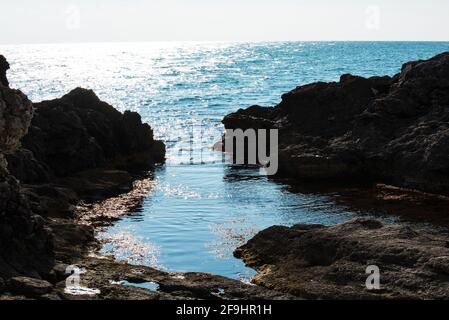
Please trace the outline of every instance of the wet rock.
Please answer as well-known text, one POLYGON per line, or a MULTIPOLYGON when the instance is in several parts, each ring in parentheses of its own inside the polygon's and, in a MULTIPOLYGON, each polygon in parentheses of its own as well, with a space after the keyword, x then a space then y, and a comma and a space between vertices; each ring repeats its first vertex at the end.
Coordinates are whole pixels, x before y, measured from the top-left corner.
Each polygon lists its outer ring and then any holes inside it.
POLYGON ((141 207, 144 199, 149 195, 156 184, 150 176, 146 178, 137 180, 132 183, 132 188, 127 192, 122 191, 120 194, 102 201, 98 201, 91 203, 86 203, 76 207, 76 219, 79 223, 97 227, 104 227, 121 218, 129 212, 137 210, 141 207))
POLYGON ((10 291, 17 294, 21 294, 32 297, 36 297, 50 293, 53 289, 53 285, 47 281, 34 278, 22 277, 14 277, 9 280, 9 287, 10 291))
POLYGON ((335 180, 344 183, 353 181, 386 183, 429 192, 448 195, 449 191, 449 125, 449 53, 443 53, 429 60, 406 63, 403 67, 401 73, 393 77, 379 77, 365 78, 349 75, 343 75, 339 82, 325 83, 320 82, 299 87, 282 96, 282 103, 272 108, 254 106, 226 116, 222 121, 227 129, 279 129, 279 176, 293 177, 302 181, 318 180, 323 181, 335 180))
POLYGON ((252 300, 257 299, 272 300, 281 299, 285 300, 296 299, 294 296, 260 287, 251 285, 235 280, 203 273, 170 273, 143 266, 134 266, 108 258, 92 258, 79 260, 77 265, 85 270, 81 275, 81 287, 99 290, 97 295, 71 295, 66 292, 64 282, 57 284, 57 292, 67 300, 91 299, 134 300, 152 300, 156 299, 171 300, 184 299, 182 300, 203 299, 223 300, 244 299, 252 300), (138 284, 153 282, 160 286, 156 290, 143 288, 138 284))
POLYGON ((258 274, 254 279, 255 283, 277 291, 293 294, 299 297, 315 299, 445 299, 449 298, 449 287, 447 261, 449 254, 446 235, 424 229, 412 229, 407 226, 385 224, 379 221, 366 218, 356 218, 344 224, 331 227, 316 225, 298 225, 291 227, 271 227, 259 233, 246 244, 235 251, 235 256, 241 258, 249 266, 257 270, 258 274), (365 284, 367 277, 366 270, 371 264, 380 268, 380 290, 368 290, 365 284))
POLYGON ((64 261, 64 263, 70 264, 83 256, 88 254, 90 250, 95 249, 98 245, 95 238, 94 230, 91 226, 78 224, 78 223, 71 219, 53 219, 50 224, 54 234, 54 247, 55 257, 60 261, 64 261))

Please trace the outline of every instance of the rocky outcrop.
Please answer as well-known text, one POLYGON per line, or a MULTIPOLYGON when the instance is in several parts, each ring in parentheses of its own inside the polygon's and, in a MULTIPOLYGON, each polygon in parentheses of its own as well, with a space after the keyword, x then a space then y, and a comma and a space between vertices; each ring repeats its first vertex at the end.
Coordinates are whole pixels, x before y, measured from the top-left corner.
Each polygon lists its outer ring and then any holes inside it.
POLYGON ((16 150, 20 144, 20 140, 27 132, 32 116, 32 104, 22 92, 8 88, 5 73, 8 65, 4 57, 0 56, 0 167, 0 283, 6 283, 7 278, 17 275, 26 275, 38 278, 47 274, 51 268, 53 256, 52 249, 52 239, 51 234, 45 226, 43 219, 32 211, 21 187, 16 179, 8 172, 5 157, 16 150))
POLYGON ((129 171, 149 170, 157 163, 164 162, 165 148, 163 142, 154 140, 152 128, 147 124, 143 124, 138 113, 127 111, 123 114, 108 104, 100 100, 93 91, 77 88, 61 98, 34 104, 35 112, 28 135, 22 141, 23 149, 8 158, 10 171, 24 183, 32 183, 58 177, 66 177, 84 171, 99 168, 115 169, 129 171))
POLYGON ((134 266, 108 258, 92 258, 84 261, 80 261, 79 266, 87 271, 81 275, 81 284, 86 287, 98 290, 98 294, 79 296, 67 293, 64 282, 59 282, 54 290, 61 298, 70 300, 85 299, 98 300, 102 299, 109 300, 182 300, 202 299, 211 300, 293 300, 298 298, 292 295, 278 292, 261 287, 246 284, 240 281, 209 274, 192 272, 188 273, 170 273, 143 266, 134 266))
POLYGON ((100 101, 93 91, 77 88, 60 99, 33 104, 20 92, 13 90, 4 85, 2 79, 0 104, 0 299, 68 299, 72 300, 97 299, 255 299, 295 299, 291 295, 249 285, 239 281, 202 273, 173 274, 142 266, 134 266, 92 253, 101 246, 94 235, 94 227, 117 219, 128 211, 130 207, 137 206, 147 194, 153 183, 145 173, 164 160, 165 148, 163 143, 154 139, 150 126, 143 124, 139 115, 133 112, 120 113, 107 103, 100 101), (76 265, 86 270, 81 275, 81 289, 68 290, 65 279, 70 275, 66 272, 69 265, 76 265))
POLYGON ((80 258, 91 248, 97 245, 92 227, 78 224, 75 218, 77 205, 82 201, 93 201, 127 191, 133 187, 133 181, 165 159, 165 148, 162 142, 154 140, 152 129, 147 124, 143 124, 139 115, 133 112, 120 113, 111 106, 99 100, 92 91, 77 88, 62 98, 33 105, 22 92, 9 88, 6 73, 9 66, 4 57, 0 56, 0 272, 0 296, 5 290, 9 294, 43 298, 50 292, 54 291, 54 284, 60 280, 55 269, 58 261, 72 261, 80 258))
POLYGON ((253 280, 258 284, 279 291, 310 299, 449 299, 449 252, 447 236, 421 229, 413 229, 406 226, 385 224, 376 220, 365 218, 357 218, 342 225, 327 227, 319 225, 297 225, 290 228, 277 226, 269 228, 259 233, 245 245, 235 251, 236 256, 243 259, 248 266, 256 269, 259 273, 253 280), (380 288, 369 290, 366 286, 366 281, 369 275, 366 271, 368 266, 377 266, 380 271, 380 288))
POLYGON ((9 86, 9 83, 7 79, 6 72, 10 67, 9 64, 4 56, 0 55, 0 85, 7 86, 5 87, 9 86))
POLYGON ((150 126, 142 122, 139 114, 128 111, 121 113, 108 104, 102 101, 90 90, 78 88, 61 98, 34 104, 34 115, 27 134, 22 140, 22 148, 7 156, 9 171, 24 184, 33 210, 43 216, 60 217, 75 216, 75 206, 80 200, 95 201, 132 190, 134 180, 154 168, 155 164, 163 162, 165 157, 165 145, 160 141, 155 140, 150 126))
POLYGON ((254 106, 226 116, 223 121, 225 127, 229 129, 270 128, 279 130, 279 175, 292 177, 302 180, 339 180, 345 183, 350 180, 387 183, 434 193, 449 195, 449 53, 443 53, 429 60, 410 62, 404 65, 401 72, 393 77, 379 77, 365 78, 349 75, 343 75, 339 82, 327 83, 320 82, 299 87, 282 96, 282 102, 275 107, 269 108, 254 106))

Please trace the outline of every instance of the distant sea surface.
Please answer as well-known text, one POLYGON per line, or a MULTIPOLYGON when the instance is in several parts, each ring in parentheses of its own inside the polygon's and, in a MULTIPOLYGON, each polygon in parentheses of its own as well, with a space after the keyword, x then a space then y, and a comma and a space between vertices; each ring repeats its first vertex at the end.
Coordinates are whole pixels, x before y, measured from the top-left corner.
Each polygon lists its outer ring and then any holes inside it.
POLYGON ((277 104, 282 94, 300 85, 316 81, 336 81, 344 73, 366 76, 391 75, 399 72, 403 63, 411 60, 426 59, 449 49, 449 42, 287 42, 283 43, 133 43, 0 46, 0 53, 6 56, 12 66, 8 76, 12 87, 22 89, 34 102, 60 97, 78 86, 93 89, 99 97, 122 111, 128 109, 138 111, 155 130, 155 135, 166 142, 168 149, 167 163, 156 170, 154 187, 138 207, 114 225, 99 232, 98 237, 106 241, 103 251, 134 263, 142 263, 172 271, 203 271, 239 279, 248 279, 255 273, 232 256, 232 251, 261 230, 272 225, 289 225, 300 223, 336 224, 368 212, 356 212, 337 204, 329 194, 321 194, 293 192, 286 183, 270 181, 256 170, 234 169, 222 159, 222 155, 210 150, 213 143, 219 140, 223 130, 220 121, 226 114, 254 104, 269 106, 277 104))

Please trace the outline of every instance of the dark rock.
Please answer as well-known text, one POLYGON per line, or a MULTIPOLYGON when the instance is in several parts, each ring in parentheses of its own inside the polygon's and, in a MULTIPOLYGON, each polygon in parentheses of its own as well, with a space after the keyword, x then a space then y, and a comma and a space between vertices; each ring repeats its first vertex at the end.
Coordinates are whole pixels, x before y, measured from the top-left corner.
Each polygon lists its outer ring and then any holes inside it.
POLYGON ((51 178, 51 171, 45 163, 36 160, 33 153, 29 150, 22 148, 15 152, 7 155, 8 167, 13 170, 14 175, 17 179, 21 181, 25 181, 29 183, 40 183, 49 182, 51 178))
POLYGON ((53 289, 53 285, 47 281, 34 278, 22 277, 14 277, 9 280, 9 290, 14 293, 32 297, 36 297, 50 293, 53 289))
POLYGON ((6 71, 10 68, 9 64, 4 56, 0 55, 0 84, 4 86, 9 86, 9 83, 6 75, 6 71))
POLYGON ((321 226, 299 225, 291 227, 271 227, 259 233, 246 244, 235 251, 235 255, 240 258, 249 266, 260 272, 254 279, 255 283, 277 291, 289 293, 303 298, 320 299, 449 299, 448 266, 449 249, 447 245, 447 236, 423 229, 417 230, 399 225, 390 225, 366 218, 358 218, 341 225, 330 227, 321 226), (367 277, 366 268, 370 265, 377 265, 380 270, 380 290, 368 290, 365 285, 367 277))
POLYGON ((53 268, 53 272, 55 276, 56 282, 59 282, 66 279, 70 274, 67 273, 67 272, 69 265, 62 263, 57 263, 53 268))
POLYGON ((52 220, 51 227, 54 234, 54 250, 57 259, 66 263, 71 263, 84 255, 87 255, 88 251, 97 245, 94 234, 94 230, 92 226, 79 224, 73 220, 65 219, 56 219, 52 220))
POLYGON ((0 279, 0 294, 5 292, 7 288, 6 285, 5 281, 1 278, 0 279))
POLYGON ((4 155, 15 151, 20 145, 20 139, 27 133, 33 113, 32 104, 22 92, 0 85, 0 152, 4 155))
POLYGON ((282 102, 274 108, 264 108, 256 106, 226 116, 222 121, 227 129, 279 129, 279 176, 288 176, 303 180, 339 180, 344 183, 355 181, 388 183, 403 187, 441 194, 449 195, 449 53, 443 53, 429 60, 406 63, 403 67, 401 73, 393 77, 379 77, 365 78, 348 75, 343 75, 338 83, 316 83, 302 86, 282 96, 282 102))
POLYGON ((50 177, 66 177, 82 171, 100 168, 106 168, 130 171, 149 170, 157 163, 164 162, 165 148, 162 142, 154 140, 152 130, 150 126, 141 122, 140 115, 134 112, 127 111, 123 114, 98 98, 91 90, 77 88, 61 98, 35 104, 35 112, 28 135, 25 136, 22 142, 24 149, 9 158, 9 170, 24 183, 33 183, 45 181, 50 177))
MULTIPOLYGON (((29 121, 22 127, 29 130, 22 140, 22 147, 14 152, 6 154, 9 172, 26 185, 24 189, 33 211, 45 217, 74 217, 76 206, 80 201, 96 201, 128 191, 133 188, 133 180, 145 174, 157 164, 163 162, 165 157, 165 145, 160 141, 155 140, 150 125, 142 123, 140 114, 128 111, 121 113, 108 104, 102 101, 90 90, 78 88, 61 98, 35 104, 33 117, 29 128, 29 121)), ((16 105, 26 105, 19 100, 16 105)), ((11 139, 4 139, 10 143, 11 139)))
POLYGON ((17 181, 13 177, 9 177, 0 183, 0 276, 8 276, 19 275, 36 276, 45 274, 51 267, 53 259, 52 245, 52 236, 41 216, 35 214, 31 211, 28 201, 23 195, 20 187, 17 181))
POLYGON ((165 147, 162 142, 154 140, 152 129, 147 124, 143 124, 139 115, 129 111, 122 114, 106 103, 101 101, 92 91, 78 88, 60 99, 40 103, 33 106, 24 94, 7 86, 6 71, 9 66, 4 58, 0 57, 0 259, 0 293, 7 291, 5 297, 18 298, 60 299, 46 280, 56 283, 63 280, 68 275, 62 274, 62 266, 87 256, 88 252, 98 246, 93 227, 79 223, 76 216, 77 206, 81 201, 96 201, 131 190, 134 182, 157 163, 164 161, 165 147), (55 256, 60 262, 55 267, 55 256))
MULTIPOLYGON (((8 172, 5 157, 16 150, 20 144, 20 140, 26 133, 32 117, 32 104, 23 93, 5 86, 6 82, 3 78, 0 87, 0 278, 7 278, 17 275, 37 276, 47 273, 51 266, 53 257, 52 252, 52 237, 42 218, 34 213, 30 208, 30 204, 17 180, 8 172)), ((0 70, 3 77, 8 64, 0 57, 0 70)))
POLYGON ((65 281, 58 283, 57 288, 60 295, 69 300, 90 299, 125 300, 152 300, 156 299, 167 300, 176 300, 180 299, 187 300, 197 299, 220 300, 234 300, 238 299, 249 300, 287 300, 298 299, 291 295, 244 283, 240 281, 204 273, 170 273, 143 266, 135 266, 104 257, 100 259, 91 258, 78 261, 78 266, 87 272, 81 274, 81 285, 88 288, 98 290, 99 294, 89 296, 87 295, 78 296, 67 293, 65 289, 65 281), (156 292, 136 285, 152 281, 160 286, 156 292), (128 281, 128 285, 121 284, 123 280, 128 281))

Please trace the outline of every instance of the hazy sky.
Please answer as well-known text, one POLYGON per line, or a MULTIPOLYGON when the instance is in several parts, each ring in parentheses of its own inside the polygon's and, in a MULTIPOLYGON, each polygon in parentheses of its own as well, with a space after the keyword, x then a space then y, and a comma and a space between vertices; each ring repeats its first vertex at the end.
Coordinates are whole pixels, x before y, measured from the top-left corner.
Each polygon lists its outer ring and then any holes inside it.
POLYGON ((140 41, 219 40, 254 41, 277 40, 449 40, 449 0, 147 0, 0 0, 0 43, 37 43, 111 41, 140 41))

